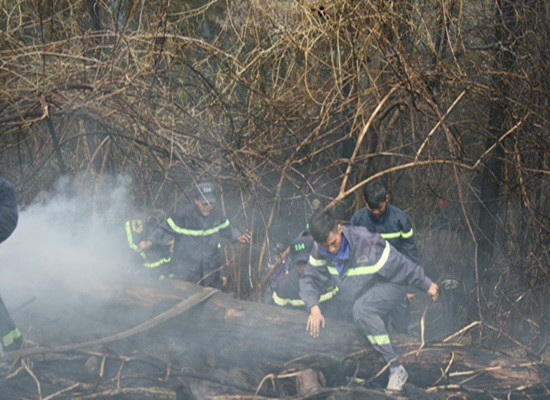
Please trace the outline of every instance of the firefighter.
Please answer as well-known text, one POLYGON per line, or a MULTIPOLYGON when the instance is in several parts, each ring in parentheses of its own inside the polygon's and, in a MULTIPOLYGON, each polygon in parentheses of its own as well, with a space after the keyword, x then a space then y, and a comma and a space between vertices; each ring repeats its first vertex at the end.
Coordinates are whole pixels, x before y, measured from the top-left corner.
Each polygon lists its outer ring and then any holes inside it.
MULTIPOLYGON (((350 221, 350 225, 360 226, 364 226, 371 232, 380 234, 386 240, 395 247, 395 249, 415 263, 419 262, 419 252, 414 239, 412 226, 408 215, 401 209, 393 205, 389 204, 389 198, 386 187, 381 181, 377 180, 370 183, 364 186, 363 193, 366 206, 353 215, 350 221)), ((407 293, 402 303, 395 310, 391 318, 393 328, 400 333, 407 333, 410 320, 410 313, 409 304, 414 298, 414 288, 408 288, 407 293)))
MULTIPOLYGON (((0 243, 6 240, 12 233, 15 229, 18 221, 18 215, 15 189, 13 185, 0 176, 0 243)), ((11 317, 3 301, 0 296, 0 336, 4 351, 11 351, 18 350, 21 346, 23 342, 22 336, 11 317)))
POLYGON ((390 373, 387 388, 391 390, 401 390, 409 375, 404 367, 398 362, 387 331, 385 320, 405 297, 406 285, 412 285, 429 294, 435 302, 438 298, 438 286, 426 276, 422 267, 405 257, 379 235, 370 232, 363 227, 351 226, 343 226, 336 221, 329 211, 318 211, 311 218, 309 226, 315 243, 303 277, 300 281, 300 295, 310 312, 305 329, 314 337, 319 337, 321 328, 326 325, 319 301, 322 287, 329 281, 333 282, 338 289, 339 302, 342 306, 341 313, 352 318, 384 361, 390 364, 390 373))
POLYGON ((139 262, 145 269, 147 275, 156 279, 162 279, 174 277, 170 270, 171 253, 173 249, 173 241, 167 246, 158 246, 147 251, 143 251, 137 252, 138 245, 143 241, 147 234, 151 232, 151 227, 157 225, 150 216, 146 221, 140 218, 132 219, 125 222, 125 229, 128 246, 139 255, 139 262))
MULTIPOLYGON (((287 264, 287 270, 277 283, 274 290, 272 297, 274 304, 279 306, 297 308, 305 308, 305 303, 300 299, 299 292, 299 279, 303 276, 306 265, 313 247, 313 239, 307 234, 295 238, 290 246, 290 251, 287 264)), ((320 297, 320 302, 324 302, 333 298, 337 291, 334 287, 328 287, 320 297)))
POLYGON ((385 185, 380 181, 374 181, 364 186, 363 193, 366 206, 354 214, 350 221, 350 225, 360 226, 364 226, 371 232, 378 233, 391 244, 401 253, 415 263, 420 261, 419 252, 414 239, 412 226, 408 215, 401 209, 393 205, 389 204, 389 197, 385 185))
POLYGON ((250 242, 251 236, 249 232, 241 234, 231 228, 229 221, 216 205, 216 194, 214 184, 210 182, 202 182, 196 185, 196 193, 193 204, 185 204, 177 210, 174 215, 161 224, 146 240, 141 241, 136 250, 140 252, 153 248, 169 245, 170 240, 174 240, 174 251, 171 260, 174 278, 212 287, 220 288, 227 285, 227 275, 223 267, 222 246, 223 241, 246 243, 250 242))

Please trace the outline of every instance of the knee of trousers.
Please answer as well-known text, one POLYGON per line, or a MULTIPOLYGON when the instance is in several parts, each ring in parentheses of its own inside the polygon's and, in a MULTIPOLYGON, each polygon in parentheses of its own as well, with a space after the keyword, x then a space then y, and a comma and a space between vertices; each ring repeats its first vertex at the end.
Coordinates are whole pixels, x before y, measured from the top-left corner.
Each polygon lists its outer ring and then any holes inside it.
POLYGON ((353 318, 356 323, 361 321, 370 322, 374 318, 380 318, 379 313, 374 304, 368 302, 360 298, 353 304, 353 308, 352 310, 353 314, 353 318))

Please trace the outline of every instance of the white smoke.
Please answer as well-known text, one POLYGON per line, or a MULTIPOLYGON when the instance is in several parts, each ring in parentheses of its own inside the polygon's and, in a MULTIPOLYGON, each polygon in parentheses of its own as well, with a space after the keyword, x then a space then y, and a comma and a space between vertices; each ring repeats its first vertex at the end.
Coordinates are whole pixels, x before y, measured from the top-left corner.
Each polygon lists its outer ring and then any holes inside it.
POLYGON ((138 267, 136 254, 131 251, 127 243, 124 225, 126 219, 134 217, 131 184, 127 177, 117 176, 96 181, 82 178, 61 179, 50 192, 42 194, 33 204, 19 211, 19 223, 12 236, 0 245, 0 293, 18 326, 28 324, 39 324, 38 316, 54 323, 70 313, 78 313, 84 298, 91 294, 97 299, 103 288, 132 280, 133 273, 138 267), (32 299, 32 303, 19 310, 16 308, 32 299))

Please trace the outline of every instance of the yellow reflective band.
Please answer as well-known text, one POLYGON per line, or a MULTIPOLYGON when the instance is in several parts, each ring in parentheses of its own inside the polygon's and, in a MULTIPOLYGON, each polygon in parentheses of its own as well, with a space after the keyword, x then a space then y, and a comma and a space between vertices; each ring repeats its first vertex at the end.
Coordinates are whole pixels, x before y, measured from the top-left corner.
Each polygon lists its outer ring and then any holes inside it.
POLYGON ((2 338, 4 348, 12 344, 14 340, 19 338, 21 335, 20 331, 16 328, 15 329, 11 331, 2 338))
MULTIPOLYGON (((126 228, 127 238, 129 246, 132 250, 137 251, 137 245, 134 243, 133 238, 132 232, 130 224, 130 221, 126 221, 126 225, 125 223, 126 228)), ((145 253, 143 252, 139 252, 140 256, 145 260, 147 257, 145 253)))
POLYGON ((323 302, 328 300, 332 298, 337 293, 339 289, 337 287, 332 290, 320 296, 319 302, 323 302))
POLYGON ((279 297, 276 292, 273 292, 272 297, 276 305, 283 306, 289 305, 298 307, 299 306, 305 306, 305 304, 302 300, 296 299, 284 299, 279 297))
MULTIPOLYGON (((289 305, 298 307, 301 306, 305 306, 305 304, 302 300, 298 299, 285 299, 278 296, 276 292, 273 292, 272 297, 275 303, 280 306, 284 306, 289 305)), ((330 299, 338 292, 339 288, 335 288, 328 292, 321 295, 318 302, 323 302, 330 299)))
POLYGON ((163 264, 170 262, 172 260, 169 258, 163 258, 155 262, 147 263, 147 262, 142 265, 147 268, 155 268, 163 264))
POLYGON ((380 237, 381 236, 385 239, 392 239, 397 238, 401 236, 402 236, 402 232, 397 232, 393 233, 380 233, 380 237))
POLYGON ((411 230, 409 232, 405 233, 401 231, 400 232, 396 232, 380 233, 380 237, 381 236, 385 239, 394 239, 399 237, 408 238, 412 237, 413 233, 413 229, 411 227, 411 230))
POLYGON ((174 221, 170 217, 167 221, 168 225, 177 233, 192 236, 205 236, 214 234, 225 228, 229 226, 230 222, 226 218, 225 222, 213 228, 205 230, 195 230, 182 228, 176 225, 174 221))
POLYGON ((374 274, 380 270, 384 266, 388 259, 390 254, 391 248, 390 244, 387 241, 385 248, 380 258, 376 264, 369 266, 360 266, 353 268, 348 269, 344 275, 345 276, 350 276, 367 275, 374 274))
POLYGON ((380 345, 386 345, 390 344, 390 339, 388 335, 387 334, 385 335, 367 335, 368 340, 373 344, 380 345))
POLYGON ((410 238, 413 234, 413 229, 411 228, 412 229, 408 232, 407 233, 401 232, 403 238, 410 238))
POLYGON ((326 260, 321 259, 317 259, 310 255, 308 262, 313 266, 318 267, 325 266, 326 264, 326 260))
MULTIPOLYGON (((376 264, 369 266, 358 266, 354 268, 350 268, 345 272, 343 276, 352 276, 369 275, 374 274, 380 270, 384 266, 388 259, 390 254, 391 249, 390 245, 387 241, 385 248, 380 258, 376 264)), ((327 269, 331 275, 339 275, 338 270, 334 267, 328 267, 327 269)))

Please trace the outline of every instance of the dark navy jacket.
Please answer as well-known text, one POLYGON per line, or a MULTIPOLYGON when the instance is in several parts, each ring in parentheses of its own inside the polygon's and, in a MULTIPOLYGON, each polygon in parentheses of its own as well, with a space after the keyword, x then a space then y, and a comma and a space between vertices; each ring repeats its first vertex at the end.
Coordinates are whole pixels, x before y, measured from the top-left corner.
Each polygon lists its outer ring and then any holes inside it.
POLYGON ((378 233, 391 244, 401 253, 414 262, 418 264, 420 257, 416 245, 410 220, 407 214, 397 207, 388 204, 385 213, 378 219, 371 215, 369 211, 365 207, 354 214, 350 222, 350 225, 366 227, 371 232, 378 233))
POLYGON ((201 268, 208 270, 217 268, 221 262, 221 241, 234 241, 238 236, 238 232, 232 230, 229 221, 218 208, 214 208, 208 216, 203 216, 195 204, 188 204, 181 207, 155 230, 149 238, 154 246, 167 246, 170 240, 174 238, 174 252, 172 256, 172 262, 176 267, 201 268))
POLYGON ((16 228, 18 220, 18 216, 15 187, 10 182, 1 177, 0 178, 0 243, 7 239, 16 228))
MULTIPOLYGON (((168 265, 171 260, 171 256, 169 246, 155 246, 147 251, 143 251, 138 253, 141 257, 141 261, 143 266, 150 269, 156 269, 155 272, 160 274, 167 275, 168 273, 168 265)), ((125 228, 128 246, 133 250, 137 252, 137 248, 140 242, 146 238, 145 232, 145 224, 143 219, 137 218, 136 219, 132 219, 125 222, 125 228)))
POLYGON ((338 296, 342 302, 352 304, 369 289, 379 282, 392 282, 403 286, 410 285, 427 292, 432 282, 425 274, 423 268, 405 257, 378 234, 369 232, 365 227, 351 226, 343 226, 343 232, 350 246, 349 259, 341 276, 337 268, 321 254, 321 245, 315 243, 305 270, 304 276, 300 280, 300 297, 305 303, 308 309, 319 302, 323 287, 330 281, 339 289, 338 296))

